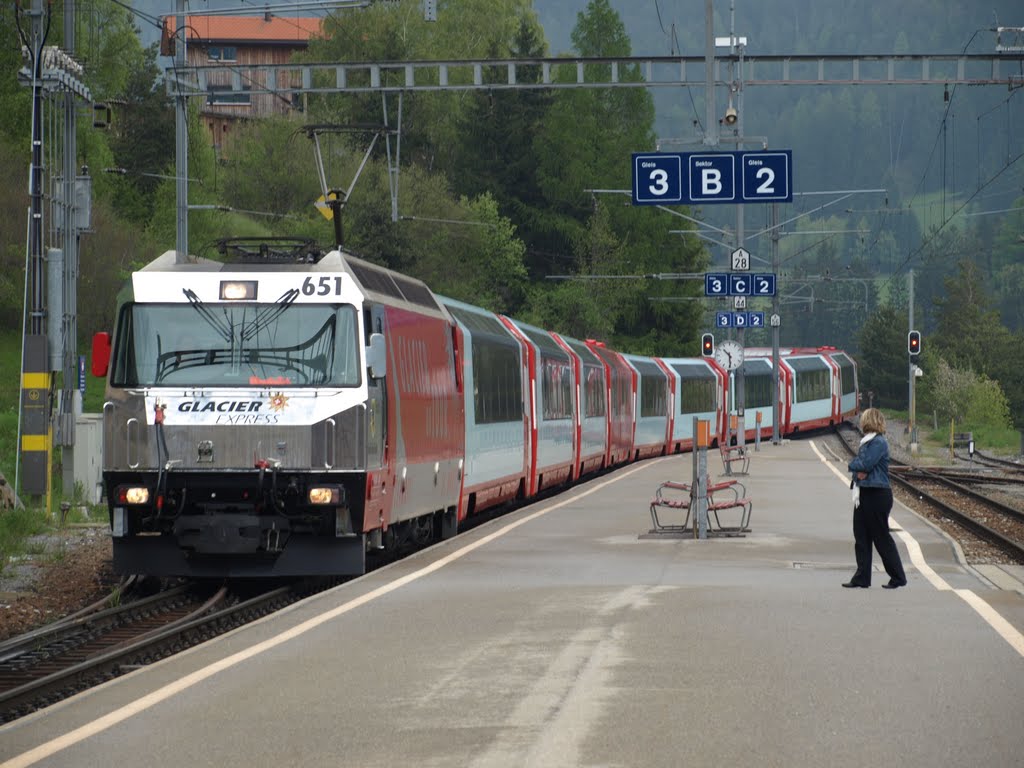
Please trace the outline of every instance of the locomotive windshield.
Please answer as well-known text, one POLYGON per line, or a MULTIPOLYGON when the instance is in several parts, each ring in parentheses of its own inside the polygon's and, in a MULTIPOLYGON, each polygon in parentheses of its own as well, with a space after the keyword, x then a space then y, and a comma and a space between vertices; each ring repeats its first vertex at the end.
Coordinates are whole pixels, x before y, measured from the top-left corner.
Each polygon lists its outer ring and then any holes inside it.
POLYGON ((361 380, 359 360, 359 340, 356 310, 351 305, 297 304, 285 299, 275 304, 201 303, 196 300, 189 304, 128 304, 121 309, 111 379, 114 386, 259 387, 359 386, 361 380))

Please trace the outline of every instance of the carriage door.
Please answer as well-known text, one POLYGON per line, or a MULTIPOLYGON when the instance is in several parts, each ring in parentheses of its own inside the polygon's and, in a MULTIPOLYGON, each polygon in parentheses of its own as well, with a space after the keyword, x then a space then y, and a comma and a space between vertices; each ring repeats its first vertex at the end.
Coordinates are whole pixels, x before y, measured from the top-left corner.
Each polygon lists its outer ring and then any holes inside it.
MULTIPOLYGON (((387 414, 386 377, 378 379, 372 378, 367 374, 368 393, 367 402, 367 441, 366 465, 367 470, 386 466, 387 435, 387 414)), ((364 319, 365 337, 364 344, 368 345, 370 333, 384 333, 384 308, 378 305, 370 308, 366 313, 364 319)))

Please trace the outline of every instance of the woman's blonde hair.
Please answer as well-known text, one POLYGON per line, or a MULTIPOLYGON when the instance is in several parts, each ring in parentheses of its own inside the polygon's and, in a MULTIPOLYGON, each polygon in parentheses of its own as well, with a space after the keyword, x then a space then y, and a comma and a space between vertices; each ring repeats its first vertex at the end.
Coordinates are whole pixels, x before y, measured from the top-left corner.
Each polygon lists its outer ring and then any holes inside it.
POLYGON ((872 432, 879 434, 885 434, 886 430, 886 426, 885 417, 879 409, 873 408, 868 408, 861 414, 860 421, 861 430, 865 433, 872 432))

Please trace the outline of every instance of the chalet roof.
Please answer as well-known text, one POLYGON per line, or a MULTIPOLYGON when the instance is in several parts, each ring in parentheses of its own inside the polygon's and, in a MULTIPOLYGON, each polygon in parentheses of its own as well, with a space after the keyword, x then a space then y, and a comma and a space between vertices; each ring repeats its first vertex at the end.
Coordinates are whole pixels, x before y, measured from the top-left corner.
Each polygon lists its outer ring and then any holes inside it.
MULTIPOLYGON (((262 16, 189 16, 184 17, 189 43, 255 43, 272 44, 299 43, 305 45, 310 38, 321 33, 321 19, 314 17, 289 17, 271 16, 269 20, 262 16)), ((163 19, 167 32, 172 34, 176 28, 176 16, 168 16, 163 19)))

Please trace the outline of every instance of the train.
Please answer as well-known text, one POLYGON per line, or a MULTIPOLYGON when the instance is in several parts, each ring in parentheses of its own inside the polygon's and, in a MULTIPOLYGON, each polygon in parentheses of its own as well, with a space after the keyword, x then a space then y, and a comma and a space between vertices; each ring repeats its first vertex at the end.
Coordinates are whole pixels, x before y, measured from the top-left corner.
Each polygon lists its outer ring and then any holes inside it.
POLYGON ((118 297, 113 331, 94 335, 92 373, 104 378, 102 478, 109 514, 114 569, 119 573, 203 579, 360 575, 375 552, 395 552, 451 537, 483 513, 536 498, 626 463, 692 450, 694 417, 711 421, 715 442, 735 439, 735 375, 744 373, 744 441, 772 434, 776 411, 782 436, 839 423, 858 413, 857 365, 851 356, 833 347, 782 349, 777 373, 769 350, 747 349, 742 365, 733 369, 712 357, 664 358, 625 354, 595 340, 570 338, 433 292, 425 283, 336 248, 325 252, 300 244, 251 247, 237 242, 220 261, 169 251, 133 273, 118 297), (773 405, 773 376, 778 376, 779 403, 773 405))

